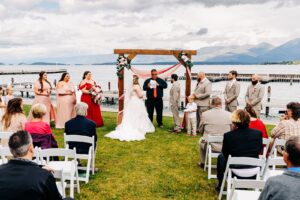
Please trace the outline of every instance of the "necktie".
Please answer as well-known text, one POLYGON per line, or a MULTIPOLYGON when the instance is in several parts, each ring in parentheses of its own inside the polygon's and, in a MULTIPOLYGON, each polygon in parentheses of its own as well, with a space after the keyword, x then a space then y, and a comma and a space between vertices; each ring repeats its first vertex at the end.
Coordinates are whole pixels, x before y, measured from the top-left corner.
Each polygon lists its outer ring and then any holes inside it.
POLYGON ((157 98, 157 88, 154 88, 153 91, 153 97, 156 98, 157 98))

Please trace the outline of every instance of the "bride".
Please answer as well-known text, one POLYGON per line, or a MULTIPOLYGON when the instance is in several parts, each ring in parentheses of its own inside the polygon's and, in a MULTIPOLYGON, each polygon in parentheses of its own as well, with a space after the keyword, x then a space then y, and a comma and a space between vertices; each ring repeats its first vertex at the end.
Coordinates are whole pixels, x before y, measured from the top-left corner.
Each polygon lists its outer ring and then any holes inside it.
POLYGON ((145 134, 149 132, 154 132, 155 130, 153 125, 148 116, 143 99, 143 96, 141 88, 139 84, 139 79, 135 74, 133 77, 133 83, 130 89, 126 91, 125 103, 125 107, 123 112, 123 116, 122 123, 115 128, 117 129, 104 136, 114 139, 118 139, 121 141, 130 141, 145 140, 145 134))

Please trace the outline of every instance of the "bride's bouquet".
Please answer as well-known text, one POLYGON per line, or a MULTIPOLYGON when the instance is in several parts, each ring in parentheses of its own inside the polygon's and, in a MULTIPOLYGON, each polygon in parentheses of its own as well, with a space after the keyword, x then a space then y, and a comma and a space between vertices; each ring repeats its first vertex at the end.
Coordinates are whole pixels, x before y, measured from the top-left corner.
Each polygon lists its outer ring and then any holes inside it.
POLYGON ((96 85, 94 86, 90 89, 90 93, 94 102, 94 103, 99 104, 101 104, 103 92, 100 85, 96 85))

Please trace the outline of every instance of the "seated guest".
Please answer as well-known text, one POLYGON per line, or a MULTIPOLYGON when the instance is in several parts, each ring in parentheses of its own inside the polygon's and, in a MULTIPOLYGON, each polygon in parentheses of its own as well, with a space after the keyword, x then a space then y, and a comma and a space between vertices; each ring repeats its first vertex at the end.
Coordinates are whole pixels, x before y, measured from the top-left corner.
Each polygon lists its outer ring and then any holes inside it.
MULTIPOLYGON (((203 134, 203 137, 199 139, 200 151, 200 161, 199 165, 202 167, 204 166, 206 151, 206 143, 208 136, 222 136, 227 132, 231 131, 232 124, 230 119, 231 113, 222 109, 222 101, 219 97, 215 97, 212 99, 211 106, 212 110, 205 111, 202 115, 202 119, 200 125, 200 134, 203 134)), ((222 146, 222 144, 218 143, 213 143, 212 146, 212 150, 216 152, 221 152, 222 146)))
MULTIPOLYGON (((27 119, 24 113, 23 112, 23 106, 22 99, 20 98, 14 98, 16 99, 11 99, 8 103, 6 110, 1 120, 0 125, 0 131, 6 132, 10 132, 12 133, 18 131, 23 130, 27 121, 27 119)), ((8 140, 6 139, 2 139, 1 141, 1 145, 3 146, 7 146, 8 144, 8 140)))
MULTIPOLYGON (((65 131, 66 135, 76 135, 87 136, 91 137, 94 136, 95 140, 95 149, 96 147, 97 138, 96 129, 96 123, 86 118, 88 106, 86 103, 80 102, 75 106, 76 115, 78 115, 74 118, 65 123, 65 131)), ((77 153, 83 154, 87 154, 90 146, 89 144, 73 142, 69 142, 69 148, 71 149, 76 148, 77 153)))
POLYGON ((219 190, 222 183, 223 178, 226 167, 227 160, 230 154, 233 157, 246 157, 259 158, 260 152, 262 151, 263 147, 262 139, 262 135, 261 131, 249 128, 250 119, 250 115, 245 111, 240 109, 233 112, 231 118, 233 125, 233 130, 229 132, 224 134, 223 144, 222 149, 222 153, 218 156, 217 167, 217 175, 219 183, 216 189, 219 190))
POLYGON ((299 191, 300 185, 300 136, 291 136, 287 141, 285 145, 285 149, 283 155, 284 160, 287 165, 287 170, 281 175, 275 176, 268 179, 263 190, 260 195, 259 200, 270 200, 268 199, 277 200, 285 200, 283 199, 292 200, 296 200, 300 199, 300 189, 299 191))
POLYGON ((248 104, 247 106, 246 104, 245 111, 247 111, 250 116, 250 121, 249 128, 252 128, 258 130, 262 132, 262 137, 264 138, 268 138, 268 136, 267 132, 266 127, 262 121, 257 117, 257 113, 256 112, 251 105, 248 104))
POLYGON ((41 149, 48 148, 56 148, 57 144, 54 135, 53 135, 49 124, 48 123, 43 121, 44 114, 45 115, 46 115, 47 109, 45 105, 39 103, 32 106, 31 111, 33 119, 25 124, 25 128, 24 130, 30 133, 33 139, 34 146, 38 146, 43 148, 41 149))
POLYGON ((300 115, 300 103, 294 102, 292 102, 287 105, 287 110, 286 114, 282 117, 280 122, 271 132, 271 137, 275 139, 276 138, 287 140, 292 136, 300 136, 300 119, 299 121, 300 115))
POLYGON ((7 163, 0 166, 0 200, 18 200, 22 199, 39 200, 63 200, 57 188, 55 179, 51 173, 45 169, 42 168, 32 161, 34 150, 31 137, 26 131, 20 131, 15 133, 10 137, 9 142, 9 147, 12 154, 14 158, 7 163))
POLYGON ((0 85, 0 120, 1 120, 5 112, 6 104, 5 106, 5 101, 3 95, 3 89, 0 85))

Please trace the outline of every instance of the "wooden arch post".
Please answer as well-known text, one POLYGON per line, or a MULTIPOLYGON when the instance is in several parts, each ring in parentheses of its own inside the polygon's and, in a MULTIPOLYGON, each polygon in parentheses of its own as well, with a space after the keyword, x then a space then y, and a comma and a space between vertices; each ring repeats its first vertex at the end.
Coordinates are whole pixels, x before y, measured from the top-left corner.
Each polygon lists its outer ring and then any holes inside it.
MULTIPOLYGON (((160 50, 140 49, 115 49, 113 54, 118 54, 119 56, 123 56, 127 55, 127 58, 131 61, 138 55, 170 55, 174 56, 179 62, 179 54, 183 52, 186 53, 190 60, 191 60, 193 55, 197 55, 197 51, 195 50, 160 50)), ((124 108, 124 98, 120 98, 124 96, 124 76, 125 76, 124 72, 124 68, 120 71, 121 77, 118 78, 118 87, 119 95, 118 93, 119 101, 119 105, 118 124, 122 121, 122 112, 124 108)), ((191 93, 191 77, 187 67, 186 70, 186 80, 185 99, 185 103, 187 103, 187 98, 191 93)))

